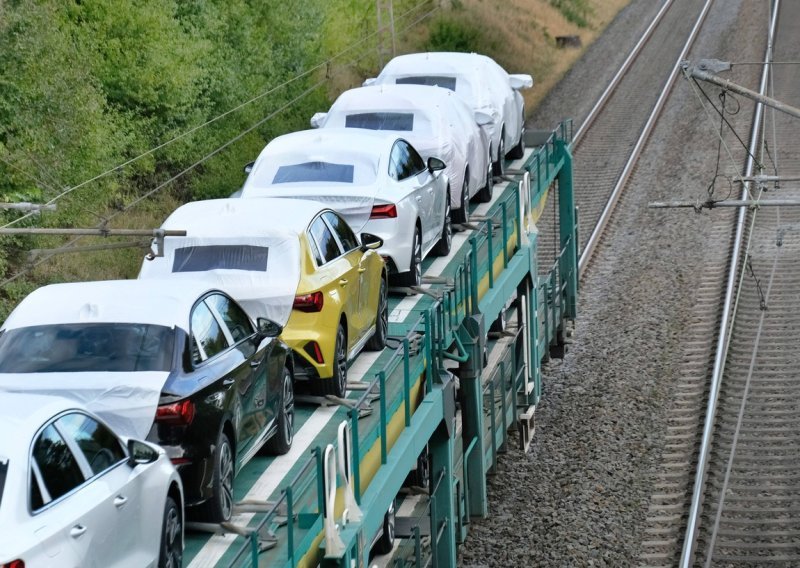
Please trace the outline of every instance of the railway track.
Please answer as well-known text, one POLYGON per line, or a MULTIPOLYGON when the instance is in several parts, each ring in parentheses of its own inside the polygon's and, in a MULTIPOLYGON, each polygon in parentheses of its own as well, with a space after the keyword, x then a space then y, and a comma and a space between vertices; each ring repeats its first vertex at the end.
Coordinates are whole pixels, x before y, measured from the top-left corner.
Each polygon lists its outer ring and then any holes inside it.
MULTIPOLYGON (((661 111, 666 96, 678 76, 678 64, 694 41, 711 4, 710 0, 666 0, 607 87, 600 96, 586 119, 576 131, 573 145, 575 201, 580 211, 581 235, 581 258, 580 269, 583 274, 643 147, 661 111)), ((553 251, 557 250, 556 235, 547 220, 540 227, 540 266, 549 267, 554 259, 553 251)), ((543 217, 557 227, 557 201, 551 200, 543 217)))
MULTIPOLYGON (((704 434, 709 446, 700 448, 699 456, 707 455, 704 474, 697 477, 705 482, 697 488, 689 520, 682 566, 792 566, 800 563, 800 476, 796 466, 800 448, 800 385, 797 380, 800 356, 796 347, 800 322, 797 293, 800 276, 800 236, 795 229, 800 219, 797 207, 772 207, 759 209, 749 217, 745 236, 746 256, 737 296, 712 431, 704 434)), ((779 176, 795 177, 800 170, 800 156, 794 149, 798 120, 769 111, 762 136, 769 146, 779 176)), ((800 50, 791 38, 796 38, 800 8, 792 3, 782 1, 776 26, 773 62, 797 61, 800 50)), ((774 86, 774 97, 791 105, 800 103, 796 65, 775 65, 766 84, 774 86)), ((800 195, 796 182, 785 182, 762 198, 799 199, 800 195)), ((771 165, 765 153, 761 159, 771 165)))

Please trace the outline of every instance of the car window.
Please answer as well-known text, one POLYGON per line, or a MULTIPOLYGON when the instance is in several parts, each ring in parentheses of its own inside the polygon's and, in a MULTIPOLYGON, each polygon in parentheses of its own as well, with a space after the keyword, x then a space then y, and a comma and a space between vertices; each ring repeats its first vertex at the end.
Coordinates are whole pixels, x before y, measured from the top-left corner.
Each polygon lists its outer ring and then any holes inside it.
POLYGON ((357 128, 375 130, 406 131, 414 131, 414 113, 384 112, 371 112, 369 113, 356 113, 347 115, 345 119, 345 127, 350 128, 357 128))
POLYGON ((450 90, 455 92, 457 79, 455 77, 435 76, 415 76, 411 77, 396 78, 396 84, 410 84, 430 86, 436 86, 450 90))
POLYGON ((221 327, 206 304, 201 301, 194 309, 191 316, 191 333, 194 344, 192 349, 193 363, 199 363, 219 353, 227 348, 228 344, 223 331, 221 327))
MULTIPOLYGON (((82 484, 85 480, 78 463, 64 440, 52 424, 46 427, 35 443, 33 449, 33 458, 40 471, 44 485, 51 500, 57 499, 82 484)), ((31 495, 32 507, 35 502, 35 496, 31 495)), ((46 504, 40 494, 39 499, 42 504, 46 504)))
POLYGON ((345 251, 348 252, 359 247, 359 244, 352 230, 344 220, 335 213, 329 211, 324 213, 323 212, 323 217, 334 231, 345 251))
POLYGON ((0 335, 0 373, 106 372, 169 371, 172 366, 175 330, 164 326, 127 323, 74 323, 69 324, 33 326, 8 330, 0 335))
POLYGON ((249 318, 242 309, 228 298, 219 294, 215 294, 206 298, 205 302, 209 305, 213 306, 221 317, 230 332, 235 344, 251 336, 255 333, 249 318))
POLYGON ((200 272, 217 269, 222 269, 265 272, 268 265, 268 247, 244 245, 211 245, 207 246, 181 247, 175 250, 172 269, 172 273, 193 272, 200 272))
POLYGON ((310 230, 311 234, 317 245, 321 256, 324 262, 322 264, 329 262, 337 258, 343 254, 331 231, 319 216, 311 225, 310 230))
POLYGON ((59 418, 56 422, 58 429, 68 438, 73 440, 88 462, 93 474, 98 474, 127 458, 119 439, 106 427, 88 416, 78 413, 72 413, 59 418))
POLYGON ((0 456, 0 509, 2 506, 2 502, 3 492, 9 464, 9 460, 0 456))
POLYGON ((408 143, 402 140, 398 140, 394 145, 391 152, 390 163, 390 177, 393 167, 396 174, 393 178, 401 181, 410 177, 420 172, 425 167, 424 163, 418 153, 410 147, 408 143))
POLYGON ((319 161, 297 164, 281 166, 278 168, 272 181, 273 184, 300 182, 328 182, 353 183, 354 179, 354 165, 350 164, 341 164, 319 161))

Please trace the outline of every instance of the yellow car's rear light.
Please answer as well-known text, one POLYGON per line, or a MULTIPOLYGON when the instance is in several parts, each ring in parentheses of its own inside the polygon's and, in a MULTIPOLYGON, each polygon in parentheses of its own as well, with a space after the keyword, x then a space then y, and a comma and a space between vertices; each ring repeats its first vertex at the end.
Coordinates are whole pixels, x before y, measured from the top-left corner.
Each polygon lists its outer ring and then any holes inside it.
POLYGON ((323 309, 324 299, 322 291, 318 291, 308 294, 296 296, 293 303, 293 309, 305 312, 319 312, 323 309))
POLYGON ((321 351, 319 344, 315 341, 311 341, 305 344, 304 349, 309 356, 317 363, 321 365, 324 364, 324 358, 321 351))

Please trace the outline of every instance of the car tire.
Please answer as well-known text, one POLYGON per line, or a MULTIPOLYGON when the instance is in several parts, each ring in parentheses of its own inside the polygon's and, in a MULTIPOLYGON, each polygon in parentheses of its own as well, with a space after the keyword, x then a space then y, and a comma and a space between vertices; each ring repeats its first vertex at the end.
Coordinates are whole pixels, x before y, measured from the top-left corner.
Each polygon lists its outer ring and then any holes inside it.
POLYGON ((392 551, 394 545, 396 516, 394 499, 390 504, 389 508, 385 514, 383 522, 382 533, 380 537, 376 542, 374 548, 375 553, 380 554, 387 554, 392 551))
POLYGON ((371 351, 381 351, 385 346, 388 333, 388 285, 384 276, 381 280, 375 326, 375 331, 366 344, 366 348, 371 351))
POLYGON ((203 504, 202 517, 213 523, 227 522, 231 518, 234 503, 233 484, 235 473, 235 454, 229 438, 224 431, 220 431, 213 454, 213 460, 212 497, 203 504))
POLYGON ((499 146, 497 154, 497 160, 493 164, 493 174, 497 176, 502 176, 505 172, 505 150, 504 135, 505 137, 504 131, 501 134, 499 142, 499 146))
POLYGON ((182 540, 183 531, 182 522, 182 512, 179 506, 171 496, 168 496, 166 500, 162 525, 161 539, 158 568, 181 568, 182 564, 183 551, 182 540))
POLYGON ((396 280, 400 286, 419 286, 421 282, 422 269, 421 265, 422 261, 422 252, 421 235, 419 227, 416 227, 412 243, 412 256, 409 270, 405 272, 397 274, 396 280))
POLYGON ((508 154, 508 157, 512 159, 519 159, 523 158, 525 149, 524 134, 524 127, 521 132, 518 144, 511 149, 508 154))
POLYGON ((491 157, 489 157, 489 165, 487 168, 486 180, 484 185, 476 195, 477 200, 483 203, 487 203, 491 201, 493 193, 494 180, 493 177, 493 166, 491 163, 491 157))
POLYGON ((346 395, 347 381, 347 349, 346 334, 344 326, 340 321, 337 331, 334 349, 333 370, 333 374, 330 379, 320 379, 322 393, 326 395, 329 394, 343 399, 346 395))
POLYGON ((272 454, 277 455, 284 455, 290 450, 293 442, 295 409, 294 402, 294 386, 292 374, 288 368, 284 367, 278 411, 278 415, 276 420, 277 426, 277 431, 266 443, 267 450, 272 454))
POLYGON ((451 216, 450 193, 448 191, 445 197, 445 208, 442 232, 439 240, 432 250, 432 253, 438 256, 447 256, 451 250, 452 242, 452 223, 451 216))
POLYGON ((464 180, 462 184, 462 189, 460 201, 460 207, 452 212, 452 222, 461 224, 469 222, 469 186, 468 169, 464 175, 464 180))

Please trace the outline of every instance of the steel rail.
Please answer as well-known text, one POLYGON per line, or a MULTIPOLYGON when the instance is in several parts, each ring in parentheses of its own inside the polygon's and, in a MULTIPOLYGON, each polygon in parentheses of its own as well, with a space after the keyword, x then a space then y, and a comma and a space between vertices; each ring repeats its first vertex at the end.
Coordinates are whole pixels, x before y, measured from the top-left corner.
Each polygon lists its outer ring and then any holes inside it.
MULTIPOLYGON (((736 290, 736 284, 744 234, 747 211, 743 207, 738 214, 724 302, 719 331, 718 342, 712 374, 703 434, 698 460, 691 503, 683 545, 680 568, 689 568, 692 564, 704 486, 705 472, 709 458, 716 410, 729 342, 732 309, 736 290)), ((756 106, 745 168, 745 176, 752 177, 755 164, 754 156, 760 139, 760 126, 763 116, 764 104, 759 102, 756 106)), ((773 39, 776 27, 780 0, 774 0, 764 61, 768 63, 772 58, 773 39)), ((766 92, 770 70, 770 65, 764 65, 759 88, 761 95, 766 92)), ((749 194, 749 182, 743 186, 741 199, 745 200, 749 194)))
POLYGON ((572 147, 577 147, 582 137, 591 126, 622 79, 632 63, 639 54, 641 50, 651 36, 653 31, 661 20, 663 16, 675 0, 666 0, 639 40, 633 48, 625 60, 595 104, 573 137, 572 147))
POLYGON ((578 263, 579 277, 583 275, 595 249, 615 208, 617 202, 627 182, 650 135, 681 70, 681 64, 695 40, 714 0, 707 0, 703 8, 684 46, 673 67, 669 77, 646 123, 599 219, 584 247, 578 263))

